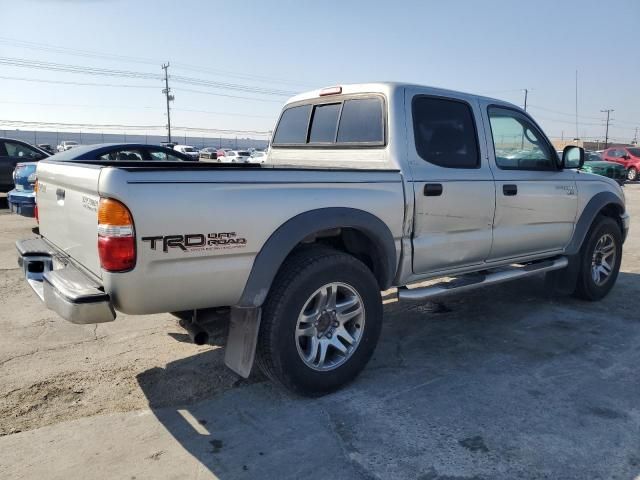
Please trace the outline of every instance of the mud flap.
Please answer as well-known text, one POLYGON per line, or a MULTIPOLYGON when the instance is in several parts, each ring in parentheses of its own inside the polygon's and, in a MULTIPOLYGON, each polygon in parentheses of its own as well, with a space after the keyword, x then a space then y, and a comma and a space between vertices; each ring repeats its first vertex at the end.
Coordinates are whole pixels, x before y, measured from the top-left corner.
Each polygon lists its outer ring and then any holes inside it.
POLYGON ((571 255, 567 257, 569 262, 567 267, 563 269, 549 272, 545 276, 545 286, 549 291, 559 295, 570 295, 575 291, 580 267, 580 255, 571 255))
POLYGON ((261 308, 250 308, 232 307, 230 316, 229 331, 225 351, 225 357, 224 361, 227 367, 239 375, 245 378, 249 377, 254 360, 261 316, 261 308))

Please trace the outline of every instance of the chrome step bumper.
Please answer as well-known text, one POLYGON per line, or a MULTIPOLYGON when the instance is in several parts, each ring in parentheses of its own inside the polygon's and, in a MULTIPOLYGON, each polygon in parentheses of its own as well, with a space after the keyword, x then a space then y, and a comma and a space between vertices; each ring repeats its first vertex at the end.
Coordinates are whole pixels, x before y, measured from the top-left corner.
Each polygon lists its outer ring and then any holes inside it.
POLYGON ((116 315, 108 294, 104 292, 101 285, 87 274, 71 264, 64 256, 41 238, 16 241, 16 247, 18 251, 18 263, 23 270, 27 282, 48 308, 54 311, 63 318, 73 323, 80 324, 88 324, 109 322, 114 320, 116 315), (62 268, 54 269, 54 264, 65 264, 62 268))
POLYGON ((496 284, 545 272, 562 269, 568 266, 568 259, 565 257, 559 257, 549 260, 543 260, 523 265, 511 266, 494 270, 490 270, 485 273, 479 273, 464 275, 447 282, 441 282, 430 286, 411 289, 404 287, 398 289, 398 296, 399 300, 426 300, 449 294, 459 293, 483 286, 496 284))

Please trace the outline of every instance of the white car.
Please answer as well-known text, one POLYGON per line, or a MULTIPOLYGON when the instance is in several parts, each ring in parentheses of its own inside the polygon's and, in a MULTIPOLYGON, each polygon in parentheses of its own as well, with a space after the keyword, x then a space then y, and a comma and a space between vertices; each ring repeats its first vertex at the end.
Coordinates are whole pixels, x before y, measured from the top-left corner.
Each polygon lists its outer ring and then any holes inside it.
POLYGON ((249 151, 243 151, 233 150, 231 151, 225 152, 225 156, 219 158, 222 163, 249 163, 251 155, 249 151))
POLYGON ((174 145, 173 149, 190 157, 195 160, 199 160, 199 150, 192 146, 188 145, 174 145))
POLYGON ((264 163, 267 159, 267 155, 264 151, 253 151, 249 160, 252 163, 264 163))
POLYGON ((70 149, 79 146, 79 143, 74 141, 63 141, 57 146, 57 150, 58 152, 62 152, 70 149))

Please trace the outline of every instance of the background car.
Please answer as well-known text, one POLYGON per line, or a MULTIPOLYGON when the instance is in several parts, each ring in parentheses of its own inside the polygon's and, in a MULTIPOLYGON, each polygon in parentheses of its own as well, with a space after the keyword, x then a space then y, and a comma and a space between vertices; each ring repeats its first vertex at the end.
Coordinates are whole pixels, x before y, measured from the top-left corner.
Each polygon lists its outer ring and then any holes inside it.
POLYGON ((195 147, 188 145, 175 145, 173 148, 174 150, 191 157, 192 160, 198 161, 199 159, 199 151, 195 147))
POLYGON ((624 166, 617 163, 604 161, 596 152, 585 152, 585 162, 581 170, 588 173, 592 173, 602 175, 616 180, 620 185, 624 184, 627 178, 627 171, 624 166))
POLYGON ((193 158, 174 150, 156 145, 129 143, 124 144, 110 143, 100 144, 80 146, 57 154, 50 157, 52 160, 61 161, 79 160, 112 161, 167 161, 194 162, 193 158))
POLYGON ((630 181, 634 181, 638 180, 638 174, 640 171, 640 148, 636 147, 613 147, 604 151, 603 158, 605 161, 618 163, 624 167, 627 173, 627 179, 630 181))
POLYGON ((252 163, 265 163, 267 156, 265 152, 256 150, 252 152, 251 156, 249 161, 252 163))
POLYGON ((53 147, 49 144, 37 144, 36 146, 40 149, 52 155, 56 153, 56 152, 53 147))
POLYGON ((57 147, 57 151, 60 152, 68 150, 79 146, 79 143, 75 141, 65 141, 61 142, 57 147))
POLYGON ((249 151, 243 150, 230 150, 225 152, 225 156, 220 159, 221 162, 226 163, 248 163, 251 155, 249 151))
POLYGON ((33 161, 37 161, 49 157, 48 153, 23 141, 6 138, 0 138, 0 192, 4 193, 9 191, 14 188, 13 175, 14 170, 18 163, 33 161))
POLYGON ((35 217, 35 194, 36 172, 37 162, 17 163, 13 175, 15 188, 8 193, 7 198, 10 211, 16 214, 28 217, 35 217))
POLYGON ((217 153, 217 149, 212 147, 206 147, 202 149, 201 149, 199 153, 199 157, 203 159, 216 160, 218 157, 217 153))

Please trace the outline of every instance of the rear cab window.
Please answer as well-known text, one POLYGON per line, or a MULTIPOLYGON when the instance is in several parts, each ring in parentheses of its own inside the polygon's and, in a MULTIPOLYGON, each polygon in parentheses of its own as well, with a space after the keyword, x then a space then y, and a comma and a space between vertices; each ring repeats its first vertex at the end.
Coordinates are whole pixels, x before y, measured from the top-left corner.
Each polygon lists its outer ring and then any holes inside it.
POLYGON ((273 139, 272 146, 277 147, 293 147, 297 148, 312 147, 334 148, 357 147, 377 147, 386 145, 385 130, 385 118, 384 101, 381 95, 374 94, 368 95, 351 96, 314 99, 305 104, 288 107, 283 112, 278 123, 273 139))

